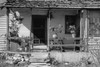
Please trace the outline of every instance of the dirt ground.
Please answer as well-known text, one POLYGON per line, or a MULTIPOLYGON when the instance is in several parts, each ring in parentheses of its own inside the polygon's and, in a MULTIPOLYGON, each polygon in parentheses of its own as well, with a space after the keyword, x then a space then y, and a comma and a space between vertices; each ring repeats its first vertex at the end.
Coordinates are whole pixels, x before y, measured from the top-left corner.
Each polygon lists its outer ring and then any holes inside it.
MULTIPOLYGON (((20 66, 14 65, 0 65, 0 67, 32 67, 34 66, 30 66, 24 65, 25 66, 19 65, 20 66)), ((76 66, 68 66, 62 65, 58 65, 56 66, 50 66, 53 67, 76 67, 76 66)), ((80 67, 82 67, 100 67, 100 66, 91 65, 85 66, 84 65, 80 67)), ((41 67, 43 67, 42 65, 41 67)), ((77 67, 78 67, 80 66, 77 66, 77 67)))
POLYGON ((0 64, 0 67, 29 67, 26 65, 16 65, 4 64, 0 64))

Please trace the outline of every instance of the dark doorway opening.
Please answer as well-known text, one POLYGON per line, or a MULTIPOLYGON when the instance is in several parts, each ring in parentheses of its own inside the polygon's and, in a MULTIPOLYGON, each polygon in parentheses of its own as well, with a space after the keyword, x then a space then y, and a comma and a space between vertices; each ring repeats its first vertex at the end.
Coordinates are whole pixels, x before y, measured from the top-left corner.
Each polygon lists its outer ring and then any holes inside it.
POLYGON ((32 15, 32 33, 33 33, 33 38, 34 38, 34 40, 38 41, 38 42, 33 42, 38 44, 47 44, 47 17, 45 15, 32 15), (38 41, 39 40, 39 41, 38 41))

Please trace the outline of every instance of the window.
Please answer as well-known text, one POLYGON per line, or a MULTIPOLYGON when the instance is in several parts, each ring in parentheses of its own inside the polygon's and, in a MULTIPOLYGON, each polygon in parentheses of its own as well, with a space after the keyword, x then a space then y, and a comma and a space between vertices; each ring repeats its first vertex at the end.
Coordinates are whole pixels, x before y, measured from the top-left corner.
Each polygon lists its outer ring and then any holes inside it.
POLYGON ((78 15, 66 15, 65 18, 65 34, 75 34, 75 37, 80 37, 80 16, 78 15))
MULTIPOLYGON (((75 22, 76 18, 75 20, 75 15, 66 15, 65 18, 65 34, 71 34, 71 31, 70 26, 71 26, 75 26, 75 22)), ((73 28, 74 28, 75 27, 73 27, 73 28)))
POLYGON ((63 41, 63 43, 66 45, 70 45, 62 48, 65 50, 73 50, 71 49, 76 50, 80 50, 80 39, 77 40, 73 38, 81 38, 80 37, 80 14, 75 14, 77 15, 65 15, 65 33, 67 36, 67 40, 66 37, 63 41), (73 36, 74 33, 74 37, 73 36), (70 38, 71 38, 71 39, 70 40, 70 38), (77 45, 78 45, 78 46, 77 47, 77 45))

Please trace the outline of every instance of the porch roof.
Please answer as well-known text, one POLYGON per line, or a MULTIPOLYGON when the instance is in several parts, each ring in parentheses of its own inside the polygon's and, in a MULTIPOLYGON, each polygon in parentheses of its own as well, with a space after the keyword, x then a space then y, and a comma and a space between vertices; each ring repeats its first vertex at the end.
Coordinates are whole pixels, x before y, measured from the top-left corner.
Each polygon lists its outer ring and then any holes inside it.
POLYGON ((18 0, 10 0, 12 1, 8 0, 6 1, 8 1, 5 6, 8 7, 23 7, 36 8, 100 8, 100 1, 97 1, 93 0, 95 1, 87 0, 20 0, 22 1, 18 0))

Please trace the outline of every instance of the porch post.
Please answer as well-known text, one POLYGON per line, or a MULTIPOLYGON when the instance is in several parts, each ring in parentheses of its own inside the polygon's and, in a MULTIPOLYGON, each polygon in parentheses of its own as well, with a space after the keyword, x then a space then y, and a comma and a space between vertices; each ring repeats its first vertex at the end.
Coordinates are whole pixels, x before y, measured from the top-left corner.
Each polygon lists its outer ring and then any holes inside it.
POLYGON ((9 39, 9 13, 10 11, 8 7, 7 8, 7 13, 6 11, 7 17, 7 33, 6 38, 7 36, 7 50, 10 50, 10 46, 9 39))
POLYGON ((50 8, 48 11, 47 23, 47 39, 48 51, 49 51, 50 44, 49 46, 50 43, 49 42, 49 36, 50 32, 49 32, 50 20, 50 8))
POLYGON ((85 47, 85 51, 88 51, 88 15, 86 14, 88 14, 87 10, 83 10, 83 14, 84 24, 85 25, 84 28, 84 37, 85 47))
POLYGON ((87 9, 87 51, 89 51, 89 46, 88 42, 89 38, 89 11, 87 9))
MULTIPOLYGON (((30 8, 31 16, 30 14, 31 18, 31 24, 30 31, 30 41, 33 41, 33 40, 31 40, 32 38, 33 39, 32 34, 31 30, 32 32, 32 8, 30 8)), ((33 44, 30 42, 30 52, 33 48, 33 44)))
MULTIPOLYGON (((84 13, 80 12, 80 38, 83 38, 83 29, 84 25, 83 20, 83 14, 84 13)), ((80 44, 83 45, 83 41, 81 40, 80 39, 80 44)))

